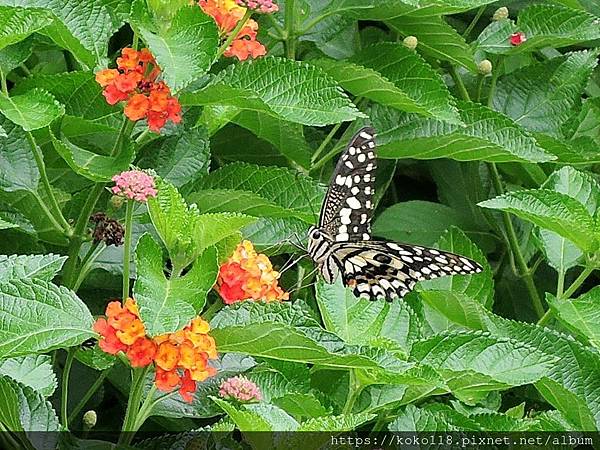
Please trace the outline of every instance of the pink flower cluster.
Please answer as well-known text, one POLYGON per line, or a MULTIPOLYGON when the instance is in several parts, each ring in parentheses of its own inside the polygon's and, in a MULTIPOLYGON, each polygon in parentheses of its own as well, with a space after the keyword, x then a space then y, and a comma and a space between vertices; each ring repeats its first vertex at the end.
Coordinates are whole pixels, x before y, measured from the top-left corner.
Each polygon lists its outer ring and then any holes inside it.
POLYGON ((132 170, 130 171, 126 171, 112 177, 112 180, 117 184, 112 189, 113 194, 125 197, 143 203, 147 202, 149 197, 156 197, 157 193, 153 177, 140 170, 132 170))
POLYGON ((235 376, 223 381, 220 386, 219 395, 225 399, 232 398, 241 401, 259 401, 262 399, 262 395, 257 385, 253 382, 243 376, 235 376))
POLYGON ((279 9, 278 5, 271 0, 236 0, 237 4, 242 7, 245 7, 256 12, 266 14, 277 12, 279 9))

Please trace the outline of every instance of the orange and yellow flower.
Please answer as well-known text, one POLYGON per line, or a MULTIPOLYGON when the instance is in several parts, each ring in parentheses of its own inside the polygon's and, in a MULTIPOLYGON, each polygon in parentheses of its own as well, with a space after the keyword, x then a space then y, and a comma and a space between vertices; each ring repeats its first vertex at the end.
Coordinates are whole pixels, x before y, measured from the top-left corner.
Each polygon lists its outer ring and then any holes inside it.
POLYGON ((150 130, 158 133, 168 121, 178 124, 181 120, 181 107, 177 99, 171 96, 170 90, 164 82, 156 80, 162 72, 151 52, 145 48, 139 51, 131 48, 124 48, 121 53, 121 57, 117 58, 117 69, 105 69, 96 73, 96 80, 103 88, 103 94, 109 104, 113 105, 126 100, 124 111, 125 116, 134 121, 146 119, 150 130))
POLYGON ((123 303, 114 300, 108 304, 106 310, 106 318, 100 316, 94 325, 94 330, 100 334, 99 345, 102 350, 111 354, 124 352, 132 367, 145 367, 153 363, 155 367, 155 382, 158 389, 169 392, 178 387, 180 394, 185 401, 191 402, 196 388, 196 382, 203 381, 216 374, 216 369, 209 365, 209 361, 218 358, 215 340, 209 335, 210 325, 200 317, 194 319, 181 330, 151 338, 146 335, 144 326, 140 318, 137 305, 133 299, 129 298, 123 303))
POLYGON ((223 300, 227 304, 248 299, 270 301, 289 300, 289 294, 278 285, 279 272, 275 271, 268 257, 262 253, 257 253, 250 241, 245 240, 239 244, 231 257, 220 268, 217 284, 217 289, 223 300))
MULTIPOLYGON (((214 19, 219 29, 222 40, 226 40, 238 23, 245 16, 246 8, 234 0, 199 0, 199 4, 203 11, 214 19)), ((256 39, 258 28, 258 23, 252 19, 248 19, 226 50, 223 55, 227 57, 236 57, 240 60, 245 60, 249 57, 256 58, 266 54, 266 48, 256 39)), ((275 9, 269 12, 274 12, 278 9, 275 9)))

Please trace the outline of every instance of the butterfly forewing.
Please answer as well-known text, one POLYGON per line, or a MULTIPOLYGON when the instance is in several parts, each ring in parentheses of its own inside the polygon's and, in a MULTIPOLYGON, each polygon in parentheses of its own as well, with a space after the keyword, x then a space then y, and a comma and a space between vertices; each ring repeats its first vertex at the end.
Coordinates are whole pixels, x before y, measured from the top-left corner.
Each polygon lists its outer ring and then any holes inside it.
POLYGON ((364 127, 352 139, 341 156, 334 171, 320 214, 319 227, 324 229, 338 242, 362 240, 369 240, 371 236, 370 229, 370 223, 372 212, 376 164, 375 143, 375 130, 369 127, 364 127))
POLYGON ((344 284, 353 288, 353 292, 357 296, 374 300, 382 298, 391 299, 404 296, 413 289, 417 282, 449 275, 462 275, 478 273, 482 271, 482 267, 477 263, 465 257, 436 249, 384 241, 371 241, 367 242, 333 244, 332 249, 333 254, 342 268, 344 284))

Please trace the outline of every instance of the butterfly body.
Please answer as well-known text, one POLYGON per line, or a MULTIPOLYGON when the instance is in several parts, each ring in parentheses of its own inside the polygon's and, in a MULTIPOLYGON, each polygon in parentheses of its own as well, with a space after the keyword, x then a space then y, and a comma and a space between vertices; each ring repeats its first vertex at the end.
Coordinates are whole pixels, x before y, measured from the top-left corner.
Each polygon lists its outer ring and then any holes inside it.
POLYGON ((309 229, 308 252, 326 282, 333 283, 341 273, 343 283, 352 288, 356 296, 372 300, 402 298, 420 281, 449 275, 480 273, 483 269, 479 264, 465 257, 436 249, 381 240, 371 240, 370 224, 372 215, 376 162, 374 132, 373 128, 367 127, 360 130, 351 140, 336 166, 322 207, 318 225, 309 229))

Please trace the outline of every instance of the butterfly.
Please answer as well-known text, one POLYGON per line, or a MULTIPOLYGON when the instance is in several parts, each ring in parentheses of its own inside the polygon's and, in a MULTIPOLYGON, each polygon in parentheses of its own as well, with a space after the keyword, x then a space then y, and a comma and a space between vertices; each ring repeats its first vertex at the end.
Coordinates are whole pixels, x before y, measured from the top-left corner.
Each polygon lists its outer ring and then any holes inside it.
POLYGON ((376 163, 375 129, 367 126, 356 133, 342 154, 333 173, 320 213, 318 225, 310 228, 308 238, 308 253, 326 282, 333 284, 341 272, 343 284, 352 288, 355 295, 369 300, 402 298, 420 281, 450 275, 479 273, 484 269, 476 262, 463 256, 423 246, 397 243, 391 241, 371 239, 371 222, 373 210, 376 163))

